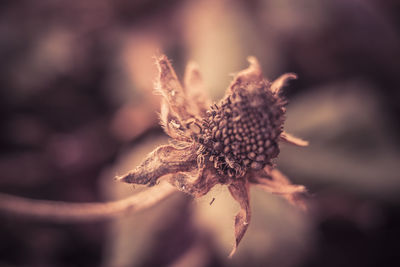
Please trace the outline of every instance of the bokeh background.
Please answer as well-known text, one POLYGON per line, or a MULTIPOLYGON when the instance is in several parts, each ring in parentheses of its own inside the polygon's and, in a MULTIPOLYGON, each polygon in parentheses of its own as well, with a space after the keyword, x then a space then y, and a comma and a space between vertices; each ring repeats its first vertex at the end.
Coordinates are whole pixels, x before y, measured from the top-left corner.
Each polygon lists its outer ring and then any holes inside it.
POLYGON ((233 240, 233 218, 238 208, 224 187, 218 187, 198 201, 178 193, 148 210, 110 221, 90 223, 60 224, 0 214, 0 266, 102 266, 106 267, 143 266, 353 266, 399 266, 400 209, 400 2, 393 0, 202 0, 149 0, 19 1, 3 0, 0 11, 0 191, 30 198, 82 202, 119 199, 143 189, 115 182, 112 177, 132 169, 153 148, 168 141, 158 124, 159 96, 154 95, 153 84, 157 74, 153 56, 164 52, 171 60, 181 78, 187 61, 193 60, 199 63, 210 96, 216 101, 222 96, 231 79, 230 74, 247 67, 246 56, 253 55, 259 59, 266 77, 273 79, 286 72, 296 72, 300 79, 290 82, 284 93, 289 100, 286 130, 311 142, 307 149, 282 146, 278 166, 294 183, 303 184, 310 190, 309 212, 302 213, 279 198, 254 189, 252 195, 253 220, 234 258, 227 259, 233 240))

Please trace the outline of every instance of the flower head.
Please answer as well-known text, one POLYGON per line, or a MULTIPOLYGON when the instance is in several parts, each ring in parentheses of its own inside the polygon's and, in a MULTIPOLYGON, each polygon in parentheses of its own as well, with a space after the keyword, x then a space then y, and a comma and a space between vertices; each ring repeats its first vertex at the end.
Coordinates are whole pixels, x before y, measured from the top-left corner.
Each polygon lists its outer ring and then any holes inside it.
POLYGON ((215 184, 226 184, 232 196, 240 205, 241 209, 235 218, 235 232, 236 242, 231 253, 233 255, 250 222, 249 186, 252 184, 258 186, 271 193, 282 195, 290 202, 304 208, 301 197, 306 191, 304 186, 291 184, 287 178, 275 168, 273 161, 279 154, 279 142, 281 141, 300 146, 306 146, 307 142, 283 132, 286 102, 280 95, 281 89, 287 80, 296 78, 296 74, 288 73, 271 82, 263 78, 259 62, 253 57, 248 58, 250 66, 235 76, 224 97, 219 103, 211 105, 205 94, 200 74, 196 64, 190 62, 187 67, 183 87, 179 81, 166 56, 160 56, 156 61, 159 71, 159 78, 155 88, 163 97, 160 117, 163 128, 172 139, 170 144, 158 147, 135 169, 118 179, 127 183, 155 185, 161 177, 167 177, 168 181, 182 191, 197 197, 205 196, 215 184))

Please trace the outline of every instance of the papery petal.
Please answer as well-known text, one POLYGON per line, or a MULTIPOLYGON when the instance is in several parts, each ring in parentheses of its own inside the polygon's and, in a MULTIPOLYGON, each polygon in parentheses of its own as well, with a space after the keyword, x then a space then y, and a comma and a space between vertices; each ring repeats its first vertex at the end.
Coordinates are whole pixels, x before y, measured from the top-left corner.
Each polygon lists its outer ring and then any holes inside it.
POLYGON ((206 111, 210 108, 211 102, 208 97, 205 88, 202 77, 200 73, 198 65, 194 62, 189 62, 186 67, 184 79, 184 87, 186 95, 196 114, 201 117, 206 117, 206 111))
POLYGON ((265 169, 259 172, 253 174, 251 178, 251 182, 257 186, 270 193, 282 196, 286 199, 292 204, 306 211, 306 207, 303 196, 307 194, 306 188, 302 185, 295 185, 291 183, 285 175, 276 169, 271 169, 267 166, 265 169))
POLYGON ((285 132, 282 132, 280 136, 280 140, 287 143, 302 147, 308 146, 309 142, 285 132))
POLYGON ((231 84, 228 88, 228 92, 232 93, 239 89, 246 88, 246 90, 251 90, 256 89, 260 87, 260 83, 264 83, 261 67, 258 61, 255 57, 250 56, 247 59, 249 63, 249 67, 237 73, 234 78, 231 84))
POLYGON ((260 65, 258 61, 255 57, 251 56, 250 56, 246 59, 249 63, 249 67, 248 68, 241 71, 235 76, 235 80, 236 80, 240 79, 242 83, 243 82, 254 81, 263 79, 262 78, 262 70, 260 65))
POLYGON ((279 93, 280 90, 284 87, 288 80, 295 79, 297 79, 297 75, 294 73, 287 73, 282 75, 272 82, 270 89, 272 93, 279 93))
POLYGON ((213 169, 205 168, 200 168, 191 172, 180 172, 170 177, 170 183, 175 186, 181 191, 189 194, 197 198, 205 195, 219 182, 213 169))
POLYGON ((159 147, 149 154, 145 160, 137 167, 132 171, 127 174, 116 178, 119 180, 127 183, 142 184, 147 184, 150 186, 154 186, 159 178, 165 175, 182 171, 189 171, 197 167, 197 157, 194 148, 188 147, 179 149, 171 145, 166 145, 159 147))
POLYGON ((166 100, 171 113, 179 119, 178 123, 183 124, 183 122, 193 117, 193 115, 190 111, 190 106, 186 97, 183 89, 179 81, 175 72, 166 56, 163 55, 156 59, 156 63, 159 71, 159 77, 158 81, 156 85, 156 90, 162 94, 166 100))
POLYGON ((161 102, 160 123, 165 133, 169 135, 171 138, 182 141, 189 142, 190 142, 190 138, 188 138, 185 134, 185 130, 181 124, 180 123, 179 119, 173 114, 172 114, 168 104, 166 100, 162 98, 161 102))
POLYGON ((228 186, 228 188, 233 198, 239 203, 240 207, 240 211, 235 217, 235 244, 229 256, 232 257, 236 251, 236 250, 246 231, 250 222, 251 217, 251 213, 249 195, 249 184, 247 179, 238 179, 228 186))

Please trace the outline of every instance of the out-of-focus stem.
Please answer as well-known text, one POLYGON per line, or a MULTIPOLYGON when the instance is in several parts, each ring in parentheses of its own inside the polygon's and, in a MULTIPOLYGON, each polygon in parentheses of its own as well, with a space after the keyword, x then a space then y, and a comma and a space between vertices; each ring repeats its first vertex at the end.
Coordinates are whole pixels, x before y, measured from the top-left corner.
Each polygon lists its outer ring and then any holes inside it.
POLYGON ((30 217, 43 220, 60 223, 89 222, 111 219, 121 215, 138 211, 148 208, 177 191, 174 187, 166 183, 162 183, 127 198, 115 201, 100 203, 76 203, 56 201, 38 200, 24 198, 0 193, 0 212, 8 213, 26 217, 30 217))

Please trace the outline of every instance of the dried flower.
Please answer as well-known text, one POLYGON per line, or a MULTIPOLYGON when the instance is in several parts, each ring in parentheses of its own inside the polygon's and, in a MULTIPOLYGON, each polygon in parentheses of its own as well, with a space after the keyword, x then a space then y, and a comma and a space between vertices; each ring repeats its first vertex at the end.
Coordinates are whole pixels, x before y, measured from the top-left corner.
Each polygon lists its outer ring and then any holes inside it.
POLYGON ((180 83, 166 56, 160 56, 156 61, 159 71, 159 78, 155 88, 163 97, 160 117, 163 128, 172 139, 170 144, 158 147, 135 169, 122 177, 118 177, 122 182, 154 186, 162 176, 168 177, 168 181, 182 191, 190 194, 195 197, 206 195, 215 184, 226 184, 232 196, 240 205, 240 210, 235 219, 235 232, 236 242, 230 255, 234 254, 250 223, 249 186, 253 184, 271 193, 281 195, 292 203, 304 208, 301 197, 306 191, 304 186, 291 184, 287 178, 276 169, 272 160, 279 155, 278 141, 282 141, 301 146, 306 146, 307 142, 283 132, 283 125, 285 118, 285 101, 280 95, 281 89, 287 80, 296 78, 295 74, 287 73, 271 83, 263 78, 260 66, 254 57, 247 58, 251 66, 237 74, 220 103, 210 106, 204 92, 201 78, 196 64, 192 63, 187 66, 183 87, 180 83))

